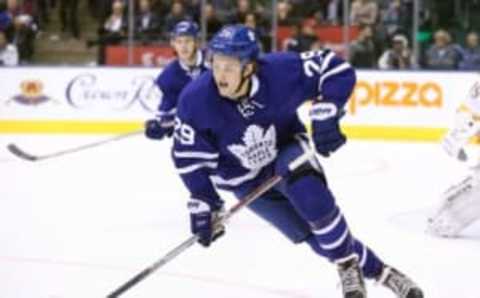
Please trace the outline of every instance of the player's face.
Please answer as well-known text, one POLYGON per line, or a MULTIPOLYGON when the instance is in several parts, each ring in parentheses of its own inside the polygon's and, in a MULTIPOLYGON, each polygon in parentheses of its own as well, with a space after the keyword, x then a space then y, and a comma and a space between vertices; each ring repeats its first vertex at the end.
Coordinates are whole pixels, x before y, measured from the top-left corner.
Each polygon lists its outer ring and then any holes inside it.
POLYGON ((182 61, 187 62, 193 59, 194 59, 196 50, 197 48, 197 43, 195 38, 191 36, 178 36, 171 41, 172 46, 176 52, 178 56, 178 58, 182 61))
POLYGON ((242 73, 242 65, 239 59, 233 57, 215 54, 213 57, 212 64, 212 68, 215 81, 218 89, 221 96, 233 99, 237 97, 238 88, 241 83, 242 73))

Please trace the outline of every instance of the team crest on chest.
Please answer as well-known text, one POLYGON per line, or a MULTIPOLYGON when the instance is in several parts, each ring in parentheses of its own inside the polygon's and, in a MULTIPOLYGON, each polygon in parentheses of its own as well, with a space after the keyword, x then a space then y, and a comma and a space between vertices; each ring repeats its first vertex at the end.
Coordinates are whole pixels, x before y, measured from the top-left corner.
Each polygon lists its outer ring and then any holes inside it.
POLYGON ((238 102, 237 108, 240 113, 244 118, 248 118, 254 115, 257 110, 259 109, 263 109, 266 107, 265 106, 253 100, 245 99, 247 100, 242 100, 239 104, 238 102))
POLYGON ((244 144, 233 144, 228 146, 228 148, 241 162, 242 166, 250 170, 255 170, 265 166, 272 162, 277 157, 276 138, 276 131, 274 126, 272 124, 267 130, 257 125, 249 125, 245 131, 242 140, 244 144))

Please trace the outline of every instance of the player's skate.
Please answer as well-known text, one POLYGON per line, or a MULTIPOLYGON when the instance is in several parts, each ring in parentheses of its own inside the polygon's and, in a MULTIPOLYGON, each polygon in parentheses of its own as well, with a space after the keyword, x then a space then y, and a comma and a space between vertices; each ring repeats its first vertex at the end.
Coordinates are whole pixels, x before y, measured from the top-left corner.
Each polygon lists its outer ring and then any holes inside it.
POLYGON ((423 298, 424 296, 422 290, 408 277, 394 268, 393 267, 385 266, 380 277, 378 281, 381 284, 392 290, 397 296, 397 298, 423 298))
POLYGON ((339 262, 337 262, 339 275, 340 275, 341 284, 344 298, 366 298, 366 292, 365 285, 362 273, 358 263, 358 259, 356 255, 352 255, 346 259, 339 262))

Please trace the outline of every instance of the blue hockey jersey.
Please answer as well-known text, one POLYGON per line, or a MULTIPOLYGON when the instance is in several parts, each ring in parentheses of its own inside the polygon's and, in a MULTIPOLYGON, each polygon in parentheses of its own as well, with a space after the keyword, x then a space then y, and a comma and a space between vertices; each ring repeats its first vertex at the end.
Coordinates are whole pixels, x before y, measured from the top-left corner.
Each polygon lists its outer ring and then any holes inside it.
POLYGON ((158 108, 159 114, 160 116, 167 115, 175 115, 178 98, 184 87, 193 80, 200 76, 200 74, 206 70, 205 55, 202 51, 197 51, 196 63, 194 67, 189 67, 185 65, 178 59, 176 59, 167 65, 165 68, 157 78, 155 82, 158 87, 162 92, 163 96, 158 108))
POLYGON ((306 132, 297 115, 297 109, 306 101, 321 96, 332 101, 340 108, 344 106, 351 93, 355 80, 355 74, 350 65, 329 50, 301 53, 277 53, 265 55, 257 61, 258 67, 256 74, 252 78, 249 95, 241 101, 234 101, 221 97, 214 82, 212 72, 208 70, 185 88, 179 99, 174 137, 173 158, 178 171, 193 197, 207 201, 219 199, 214 187, 234 190, 243 184, 258 178, 260 173, 270 170, 280 148, 293 141, 296 134, 306 132), (352 83, 347 86, 341 85, 345 78, 352 83))

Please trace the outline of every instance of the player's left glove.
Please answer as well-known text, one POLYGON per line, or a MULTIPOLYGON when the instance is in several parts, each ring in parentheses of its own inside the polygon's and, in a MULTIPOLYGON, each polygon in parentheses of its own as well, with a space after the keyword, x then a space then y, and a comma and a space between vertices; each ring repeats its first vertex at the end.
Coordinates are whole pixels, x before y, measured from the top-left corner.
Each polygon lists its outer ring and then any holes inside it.
POLYGON ((223 201, 217 199, 214 203, 210 204, 205 201, 193 198, 191 198, 187 204, 190 213, 191 233, 199 236, 198 242, 205 247, 211 246, 209 245, 224 234, 225 230, 224 225, 220 224, 219 223, 224 212, 223 205, 223 201))
POLYGON ((174 116, 170 115, 162 116, 158 115, 156 118, 145 121, 145 134, 148 138, 156 140, 161 140, 166 136, 170 137, 173 133, 174 129, 174 116))
POLYGON ((335 103, 327 100, 323 100, 319 101, 315 101, 310 111, 310 117, 312 121, 312 138, 317 152, 323 156, 327 157, 346 142, 346 136, 341 132, 339 122, 340 118, 345 114, 344 110, 337 107, 335 103))

